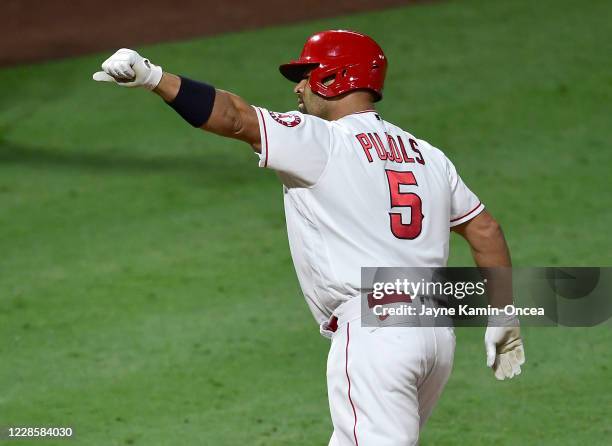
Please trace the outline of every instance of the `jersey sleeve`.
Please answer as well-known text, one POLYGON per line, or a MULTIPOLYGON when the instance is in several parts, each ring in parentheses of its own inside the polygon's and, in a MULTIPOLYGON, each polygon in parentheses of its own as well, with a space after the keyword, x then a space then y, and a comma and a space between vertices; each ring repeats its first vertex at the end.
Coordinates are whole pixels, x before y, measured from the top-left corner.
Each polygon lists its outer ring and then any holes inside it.
POLYGON ((450 187, 451 198, 450 221, 450 227, 456 226, 470 220, 483 211, 485 207, 474 193, 468 188, 459 175, 453 163, 444 155, 450 187))
POLYGON ((314 185, 322 174, 330 157, 331 147, 331 127, 329 123, 322 119, 295 111, 284 113, 280 113, 269 111, 263 108, 254 107, 258 116, 261 138, 261 149, 259 166, 272 169, 280 173, 280 177, 287 186, 297 186, 306 187, 314 185))

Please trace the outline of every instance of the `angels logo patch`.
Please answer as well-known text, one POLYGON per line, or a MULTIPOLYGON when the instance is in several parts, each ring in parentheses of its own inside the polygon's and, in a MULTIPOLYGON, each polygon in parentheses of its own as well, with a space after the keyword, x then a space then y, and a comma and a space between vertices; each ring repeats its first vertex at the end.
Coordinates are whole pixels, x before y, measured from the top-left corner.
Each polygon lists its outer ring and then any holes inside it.
POLYGON ((296 126, 301 123, 301 118, 297 115, 289 113, 278 113, 269 111, 270 116, 276 121, 281 124, 287 127, 292 127, 296 126))

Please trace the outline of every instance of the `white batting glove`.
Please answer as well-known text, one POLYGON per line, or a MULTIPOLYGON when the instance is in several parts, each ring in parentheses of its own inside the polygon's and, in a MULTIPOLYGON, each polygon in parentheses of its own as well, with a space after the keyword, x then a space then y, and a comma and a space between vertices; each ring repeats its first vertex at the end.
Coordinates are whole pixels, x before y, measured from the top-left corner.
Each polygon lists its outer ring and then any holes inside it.
POLYGON ((122 48, 116 52, 101 65, 103 71, 99 71, 93 74, 94 81, 111 82, 126 87, 137 87, 141 86, 151 90, 157 87, 162 77, 163 72, 161 67, 153 64, 149 60, 142 57, 135 51, 130 49, 122 48))
POLYGON ((499 315, 489 317, 489 323, 485 335, 485 345, 487 357, 487 366, 493 368, 495 376, 498 380, 509 379, 521 373, 521 366, 525 361, 525 357, 518 319, 514 316, 499 315))

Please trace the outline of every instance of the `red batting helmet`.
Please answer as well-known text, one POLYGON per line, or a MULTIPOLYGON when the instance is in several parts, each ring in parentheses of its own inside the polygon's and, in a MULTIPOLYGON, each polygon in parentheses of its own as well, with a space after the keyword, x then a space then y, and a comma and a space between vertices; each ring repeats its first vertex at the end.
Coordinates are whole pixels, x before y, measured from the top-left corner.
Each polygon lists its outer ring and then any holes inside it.
POLYGON ((294 82, 300 82, 304 77, 307 71, 311 69, 309 83, 311 90, 324 97, 331 98, 356 89, 367 89, 376 93, 376 101, 382 99, 382 92, 387 66, 387 60, 382 50, 374 40, 363 34, 351 31, 341 30, 330 30, 315 34, 308 39, 304 46, 299 59, 290 62, 279 67, 280 72, 288 79, 294 82), (330 79, 334 80, 330 85, 325 85, 330 79))

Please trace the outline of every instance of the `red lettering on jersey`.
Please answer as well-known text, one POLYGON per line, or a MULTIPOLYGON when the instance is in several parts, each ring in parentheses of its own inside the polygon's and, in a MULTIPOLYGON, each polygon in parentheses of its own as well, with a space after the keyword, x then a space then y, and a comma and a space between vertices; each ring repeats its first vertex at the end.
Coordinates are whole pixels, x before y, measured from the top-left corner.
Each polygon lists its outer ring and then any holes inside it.
POLYGON ((395 161, 400 162, 402 161, 401 155, 399 151, 398 147, 393 136, 390 135, 386 133, 387 139, 391 153, 393 154, 395 161))
POLYGON ((373 133, 378 143, 382 150, 385 154, 387 158, 391 161, 396 161, 393 153, 386 152, 385 147, 380 137, 377 133, 373 133))
POLYGON ((362 133, 355 135, 363 150, 369 162, 373 163, 373 157, 371 152, 374 147, 380 160, 384 161, 388 160, 396 162, 414 163, 415 161, 425 166, 425 161, 421 152, 415 139, 410 138, 409 141, 411 149, 418 156, 414 157, 409 156, 407 152, 406 147, 400 135, 395 136, 385 133, 386 138, 389 148, 388 152, 380 136, 375 132, 370 133, 362 133), (397 143, 395 139, 397 137, 397 143))
POLYGON ((403 157, 404 161, 407 163, 414 163, 415 161, 413 157, 408 156, 404 143, 400 136, 398 135, 397 137, 403 157))
POLYGON ((368 138, 366 134, 362 133, 357 135, 356 136, 356 137, 361 145, 365 153, 367 158, 370 163, 374 161, 369 151, 373 148, 372 144, 368 138))
POLYGON ((412 150, 419 155, 416 157, 416 161, 424 166, 425 162, 425 161, 422 155, 422 154, 418 148, 417 142, 413 139, 412 138, 409 140, 412 150))
POLYGON ((387 159, 387 154, 383 147, 377 143, 375 139, 372 135, 372 133, 368 133, 368 136, 370 140, 376 149, 378 155, 380 160, 384 160, 383 161, 387 159))
POLYGON ((398 238, 412 240, 419 236, 422 230, 422 223, 424 216, 422 212, 422 202, 420 197, 416 193, 410 192, 401 192, 401 185, 410 185, 419 186, 413 173, 409 171, 400 171, 386 170, 390 193, 390 204, 391 208, 406 207, 410 209, 411 220, 409 224, 403 223, 401 212, 389 212, 391 232, 398 238))

